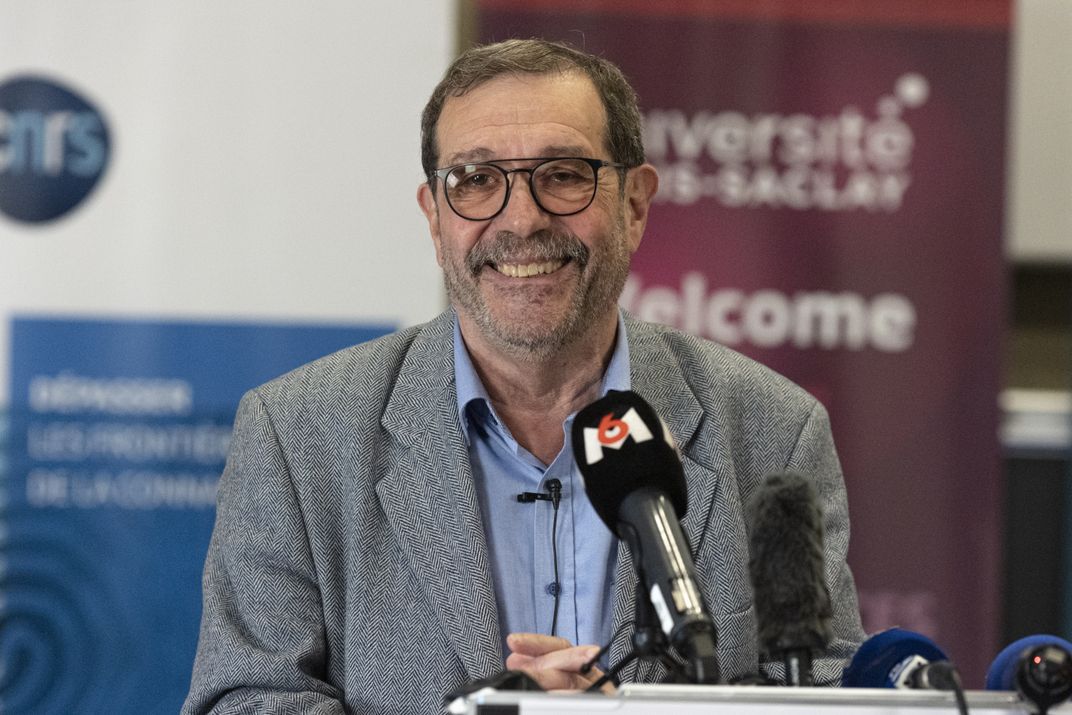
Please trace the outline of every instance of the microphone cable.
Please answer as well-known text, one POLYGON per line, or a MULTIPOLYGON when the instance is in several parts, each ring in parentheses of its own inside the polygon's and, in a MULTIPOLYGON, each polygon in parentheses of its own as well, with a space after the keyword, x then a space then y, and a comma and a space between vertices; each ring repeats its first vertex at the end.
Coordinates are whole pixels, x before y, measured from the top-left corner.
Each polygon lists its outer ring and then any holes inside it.
MULTIPOLYGON (((625 628, 635 625, 635 620, 631 619, 624 622, 616 629, 608 642, 600 648, 598 652, 588 661, 582 664, 579 672, 586 675, 610 649, 615 641, 625 628)), ((591 686, 588 691, 592 692, 591 686)), ((603 683, 598 684, 600 687, 603 683)))
POLYGON ((553 568, 553 576, 554 602, 550 636, 557 636, 557 621, 560 607, 561 589, 557 549, 557 525, 559 509, 561 500, 562 482, 556 478, 551 478, 546 485, 547 493, 533 492, 523 492, 517 495, 517 501, 523 503, 532 503, 538 500, 551 501, 553 512, 551 537, 553 568))
POLYGON ((557 548, 557 525, 561 495, 561 482, 557 479, 552 479, 548 481, 547 487, 550 493, 553 510, 553 516, 551 537, 552 547, 554 582, 555 593, 551 631, 552 636, 556 636, 561 593, 561 586, 559 578, 559 570, 557 548))
POLYGON ((927 689, 953 692, 958 711, 962 715, 968 715, 968 707, 964 690, 958 670, 949 660, 943 660, 930 663, 918 669, 909 676, 910 687, 917 689, 927 689))

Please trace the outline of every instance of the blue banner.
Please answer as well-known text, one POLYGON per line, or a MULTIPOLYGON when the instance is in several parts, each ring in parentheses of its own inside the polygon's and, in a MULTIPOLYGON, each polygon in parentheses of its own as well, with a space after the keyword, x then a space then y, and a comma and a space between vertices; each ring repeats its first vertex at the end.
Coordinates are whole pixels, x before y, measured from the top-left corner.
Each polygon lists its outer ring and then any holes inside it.
POLYGON ((307 361, 388 332, 393 325, 328 326, 33 318, 15 318, 11 327, 11 419, 5 435, 7 460, 0 459, 0 711, 16 713, 176 713, 188 687, 199 625, 201 572, 214 517, 216 484, 224 464, 235 410, 243 392, 307 361))

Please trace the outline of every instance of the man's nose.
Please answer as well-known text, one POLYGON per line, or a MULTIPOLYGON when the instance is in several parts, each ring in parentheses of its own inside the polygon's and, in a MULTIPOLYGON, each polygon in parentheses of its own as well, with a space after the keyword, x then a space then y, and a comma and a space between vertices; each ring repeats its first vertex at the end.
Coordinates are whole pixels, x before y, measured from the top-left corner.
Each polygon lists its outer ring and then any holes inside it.
POLYGON ((526 235, 536 228, 543 228, 550 224, 551 215, 542 209, 536 201, 532 191, 532 187, 527 174, 523 171, 510 172, 510 188, 506 204, 500 217, 519 235, 526 235))

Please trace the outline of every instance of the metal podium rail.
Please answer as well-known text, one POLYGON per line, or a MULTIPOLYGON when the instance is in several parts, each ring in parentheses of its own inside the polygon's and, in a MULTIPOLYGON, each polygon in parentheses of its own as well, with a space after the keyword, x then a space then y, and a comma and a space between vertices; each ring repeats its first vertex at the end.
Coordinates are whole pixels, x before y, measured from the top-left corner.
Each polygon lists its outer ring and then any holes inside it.
MULTIPOLYGON (((626 685, 614 696, 592 694, 530 693, 485 690, 469 695, 461 712, 471 715, 580 715, 591 713, 674 715, 784 714, 789 715, 918 715, 958 713, 957 706, 952 692, 915 690, 808 688, 733 686, 626 685)), ((1014 692, 966 691, 968 712, 973 715, 1019 715, 1034 712, 1033 706, 1020 700, 1014 692)), ((1048 712, 1063 715, 1072 714, 1072 705, 1065 703, 1048 712)))

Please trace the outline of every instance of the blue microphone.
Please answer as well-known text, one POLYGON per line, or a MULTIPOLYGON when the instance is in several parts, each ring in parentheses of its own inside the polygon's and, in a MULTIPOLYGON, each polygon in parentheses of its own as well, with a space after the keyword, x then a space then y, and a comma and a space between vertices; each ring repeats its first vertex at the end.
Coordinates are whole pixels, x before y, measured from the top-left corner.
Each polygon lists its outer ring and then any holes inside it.
POLYGON ((921 634, 899 628, 891 628, 869 637, 860 647, 843 673, 842 687, 957 690, 960 684, 957 672, 946 655, 932 640, 921 634))
POLYGON ((1016 690, 1022 698, 1035 704, 1041 714, 1046 713, 1049 708, 1064 701, 1072 695, 1072 643, 1057 636, 1040 634, 1026 637, 1012 643, 1000 652, 993 662, 987 674, 985 687, 989 690, 1016 690))

